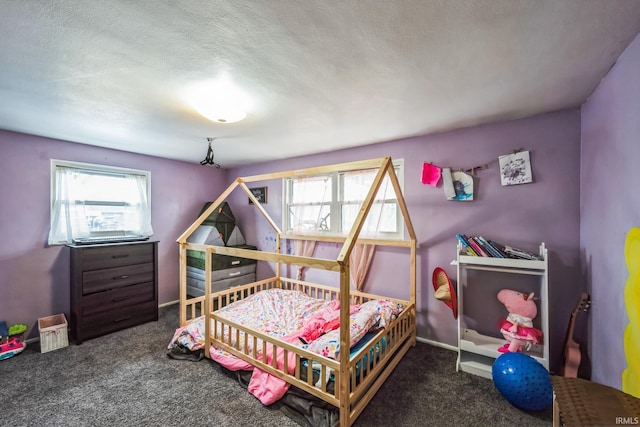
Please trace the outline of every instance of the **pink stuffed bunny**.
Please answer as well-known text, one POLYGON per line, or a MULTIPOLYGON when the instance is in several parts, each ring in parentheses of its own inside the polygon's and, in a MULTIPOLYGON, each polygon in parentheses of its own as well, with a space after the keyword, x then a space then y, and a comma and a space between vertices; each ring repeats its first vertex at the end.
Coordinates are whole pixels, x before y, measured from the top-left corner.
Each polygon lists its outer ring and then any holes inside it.
POLYGON ((497 350, 502 353, 513 352, 519 352, 524 346, 528 350, 532 344, 538 344, 542 335, 541 331, 533 327, 532 321, 537 315, 537 308, 534 299, 534 293, 524 294, 513 290, 503 289, 498 293, 497 298, 500 302, 504 304, 509 313, 506 319, 501 319, 499 324, 501 333, 508 342, 497 350))

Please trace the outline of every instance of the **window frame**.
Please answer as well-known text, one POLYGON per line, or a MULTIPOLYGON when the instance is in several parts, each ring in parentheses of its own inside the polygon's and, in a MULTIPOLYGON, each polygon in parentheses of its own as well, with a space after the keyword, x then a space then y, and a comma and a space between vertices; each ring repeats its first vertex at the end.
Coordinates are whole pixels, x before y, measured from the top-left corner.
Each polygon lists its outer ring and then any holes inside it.
MULTIPOLYGON (((148 208, 148 216, 149 226, 151 223, 151 172, 145 170, 105 165, 73 161, 55 159, 51 159, 50 164, 50 229, 53 228, 56 196, 59 183, 57 179, 56 173, 59 168, 65 168, 85 171, 89 174, 94 174, 104 176, 115 176, 136 175, 144 178, 146 185, 146 196, 148 208)), ((86 205, 103 206, 127 206, 126 202, 116 202, 104 200, 85 200, 86 205)), ((71 243, 74 236, 68 236, 68 241, 51 241, 51 235, 49 239, 49 245, 63 245, 71 243)), ((94 232, 96 236, 106 236, 116 234, 118 232, 101 231, 103 232, 94 232)))
MULTIPOLYGON (((344 201, 344 183, 343 174, 348 173, 362 171, 377 171, 377 168, 368 168, 364 169, 354 169, 324 173, 307 176, 308 177, 331 177, 331 196, 330 210, 331 226, 329 230, 316 230, 306 233, 302 233, 306 236, 318 236, 347 237, 349 230, 341 230, 342 218, 342 206, 352 203, 344 201)), ((290 217, 289 212, 292 182, 301 177, 288 177, 283 179, 282 190, 283 198, 282 221, 284 233, 294 235, 299 233, 295 233, 289 223, 290 217)), ((395 197, 385 199, 386 201, 394 200, 396 208, 396 232, 378 232, 388 240, 402 240, 404 237, 404 220, 396 194, 395 197)), ((400 187, 401 191, 404 191, 404 159, 393 159, 393 165, 400 187)), ((321 205, 321 201, 315 201, 307 204, 310 206, 315 204, 321 205)))

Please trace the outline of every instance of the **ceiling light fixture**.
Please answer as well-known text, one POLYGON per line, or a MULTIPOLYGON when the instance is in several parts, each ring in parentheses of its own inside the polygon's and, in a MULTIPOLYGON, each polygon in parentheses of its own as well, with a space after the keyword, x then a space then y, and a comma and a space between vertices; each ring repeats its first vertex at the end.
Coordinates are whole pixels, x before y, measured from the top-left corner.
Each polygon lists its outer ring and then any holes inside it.
POLYGON ((249 103, 248 97, 234 84, 228 76, 224 75, 218 79, 197 85, 193 87, 191 93, 187 97, 189 102, 195 109, 200 114, 208 119, 218 123, 234 123, 244 119, 247 115, 246 111, 248 107, 249 103))
POLYGON ((220 164, 214 162, 214 154, 211 145, 212 141, 213 142, 214 138, 209 137, 207 138, 208 144, 208 148, 206 156, 200 163, 202 165, 212 165, 216 168, 220 169, 220 164))

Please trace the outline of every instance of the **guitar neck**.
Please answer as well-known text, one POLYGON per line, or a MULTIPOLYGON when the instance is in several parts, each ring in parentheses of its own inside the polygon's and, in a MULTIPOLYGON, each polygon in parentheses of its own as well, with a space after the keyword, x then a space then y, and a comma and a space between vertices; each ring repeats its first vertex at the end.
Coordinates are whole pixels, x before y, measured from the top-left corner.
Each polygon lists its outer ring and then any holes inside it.
POLYGON ((576 323, 577 314, 581 311, 586 311, 589 306, 590 302, 588 294, 583 293, 577 305, 571 314, 566 336, 565 341, 564 360, 561 375, 567 377, 577 377, 578 371, 581 361, 581 351, 579 345, 574 339, 575 321, 576 323))

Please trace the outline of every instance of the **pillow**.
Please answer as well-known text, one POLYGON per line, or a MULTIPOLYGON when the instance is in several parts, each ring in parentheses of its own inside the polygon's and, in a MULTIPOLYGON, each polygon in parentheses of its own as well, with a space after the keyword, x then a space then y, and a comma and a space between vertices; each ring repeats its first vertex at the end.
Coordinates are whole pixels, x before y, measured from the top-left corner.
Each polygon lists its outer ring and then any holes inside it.
MULTIPOLYGON (((376 323, 376 306, 362 304, 358 312, 350 315, 350 347, 354 346, 376 323)), ((334 359, 338 359, 340 348, 340 328, 331 331, 321 336, 307 345, 302 347, 317 354, 334 359)))
POLYGON ((200 244, 221 246, 225 246, 223 240, 222 240, 218 231, 214 226, 200 225, 194 231, 187 239, 187 242, 191 243, 200 244))
POLYGON ((371 300, 362 304, 360 310, 366 310, 367 312, 371 312, 375 319, 374 325, 380 328, 384 328, 401 312, 403 308, 402 304, 396 303, 388 299, 382 299, 378 300, 371 300))
POLYGON ((245 245, 246 241, 244 237, 237 226, 235 226, 232 232, 227 241, 227 245, 230 246, 236 246, 245 245))

